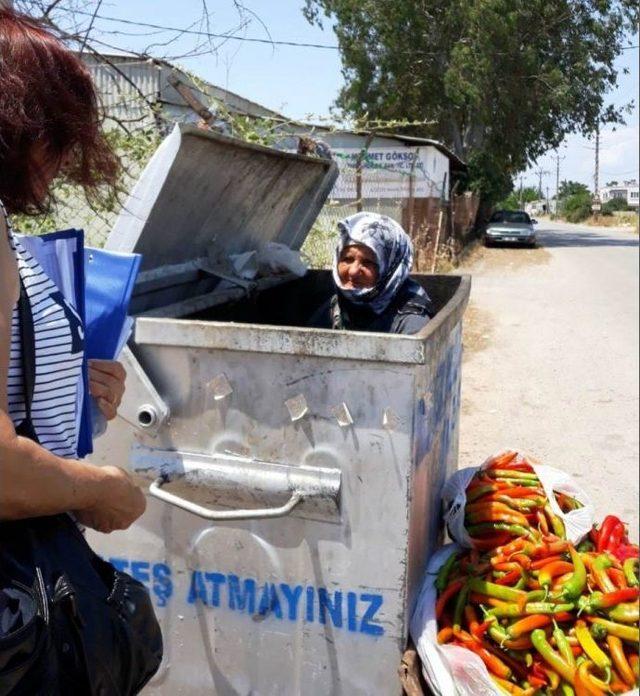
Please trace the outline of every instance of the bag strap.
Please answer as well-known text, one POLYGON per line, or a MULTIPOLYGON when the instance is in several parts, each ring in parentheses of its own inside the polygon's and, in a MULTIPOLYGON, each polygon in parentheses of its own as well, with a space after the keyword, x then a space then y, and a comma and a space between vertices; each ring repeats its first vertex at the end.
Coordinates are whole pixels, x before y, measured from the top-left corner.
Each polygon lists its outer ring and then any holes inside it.
POLYGON ((20 425, 16 427, 17 434, 38 442, 38 438, 32 420, 32 406, 35 387, 36 353, 35 334, 33 316, 31 306, 22 277, 20 277, 20 293, 18 303, 19 324, 21 348, 21 360, 25 414, 25 418, 20 425))

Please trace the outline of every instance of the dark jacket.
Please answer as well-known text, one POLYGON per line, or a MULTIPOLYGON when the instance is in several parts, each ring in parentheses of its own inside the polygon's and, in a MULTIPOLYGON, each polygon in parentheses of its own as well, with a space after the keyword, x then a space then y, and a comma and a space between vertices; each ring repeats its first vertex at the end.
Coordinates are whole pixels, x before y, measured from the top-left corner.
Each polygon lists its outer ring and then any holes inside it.
POLYGON ((428 322, 434 313, 431 301, 425 293, 419 293, 420 286, 413 280, 407 279, 398 292, 393 300, 383 313, 377 315, 365 304, 357 305, 346 300, 340 293, 336 293, 313 314, 308 325, 313 328, 327 328, 384 333, 414 334, 420 331, 428 322))

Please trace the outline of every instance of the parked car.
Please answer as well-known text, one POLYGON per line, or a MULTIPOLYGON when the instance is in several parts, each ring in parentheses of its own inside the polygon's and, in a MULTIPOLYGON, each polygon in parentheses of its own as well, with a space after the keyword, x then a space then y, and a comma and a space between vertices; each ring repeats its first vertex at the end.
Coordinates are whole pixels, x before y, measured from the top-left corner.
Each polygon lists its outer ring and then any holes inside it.
POLYGON ((500 210, 493 213, 486 227, 484 234, 484 240, 485 246, 489 246, 495 243, 509 243, 526 245, 532 247, 536 246, 536 236, 534 226, 538 222, 523 211, 500 210))

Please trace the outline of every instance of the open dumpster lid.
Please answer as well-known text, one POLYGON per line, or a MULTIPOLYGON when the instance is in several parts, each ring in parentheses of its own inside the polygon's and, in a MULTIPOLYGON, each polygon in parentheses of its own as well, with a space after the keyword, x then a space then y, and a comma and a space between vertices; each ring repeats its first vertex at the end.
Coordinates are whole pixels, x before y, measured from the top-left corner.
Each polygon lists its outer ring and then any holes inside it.
POLYGON ((177 125, 157 150, 137 182, 107 241, 106 248, 117 251, 142 253, 141 281, 148 277, 152 268, 172 275, 167 267, 179 268, 206 259, 211 266, 226 263, 229 255, 258 249, 265 242, 279 242, 293 249, 300 248, 331 190, 339 172, 333 161, 279 151, 187 125, 177 125))

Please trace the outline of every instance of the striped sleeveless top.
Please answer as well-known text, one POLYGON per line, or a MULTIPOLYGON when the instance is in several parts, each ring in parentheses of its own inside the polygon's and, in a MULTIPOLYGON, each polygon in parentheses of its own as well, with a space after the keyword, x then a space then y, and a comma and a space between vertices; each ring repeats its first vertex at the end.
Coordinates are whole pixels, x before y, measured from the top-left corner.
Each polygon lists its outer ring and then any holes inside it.
MULTIPOLYGON (((0 201, 0 213, 6 221, 10 243, 16 255, 18 270, 30 302, 34 324, 36 357, 35 384, 32 407, 32 422, 41 445, 58 456, 72 458, 76 456, 79 425, 78 391, 82 375, 84 341, 82 324, 75 310, 67 303, 59 289, 45 273, 37 261, 20 242, 20 237, 13 233, 5 210, 0 201)), ((18 305, 13 308, 11 335, 11 344, 8 374, 8 414, 15 425, 19 425, 25 418, 25 411, 21 359, 21 347, 18 305)))

